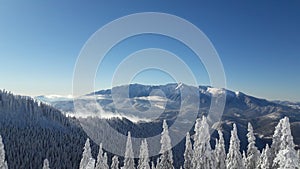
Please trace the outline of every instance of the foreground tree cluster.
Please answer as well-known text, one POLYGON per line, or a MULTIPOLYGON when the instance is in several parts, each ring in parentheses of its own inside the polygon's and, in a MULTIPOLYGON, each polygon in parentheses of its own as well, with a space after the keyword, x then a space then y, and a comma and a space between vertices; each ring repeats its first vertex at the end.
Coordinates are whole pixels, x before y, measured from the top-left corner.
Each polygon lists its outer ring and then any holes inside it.
MULTIPOLYGON (((206 116, 201 119, 197 119, 194 131, 193 144, 189 132, 186 136, 186 144, 184 156, 184 165, 180 168, 189 169, 300 169, 300 153, 295 150, 295 147, 291 133, 289 119, 286 117, 280 120, 280 121, 276 127, 273 137, 273 143, 271 149, 268 143, 261 153, 255 145, 255 138, 252 126, 249 122, 248 127, 248 135, 247 133, 248 142, 247 151, 240 152, 240 141, 238 137, 236 124, 234 124, 231 133, 230 143, 228 153, 225 150, 225 144, 223 134, 220 130, 218 131, 219 137, 216 141, 215 149, 211 149, 209 127, 206 116)), ((141 143, 139 159, 137 165, 135 165, 130 132, 128 134, 124 163, 122 167, 119 166, 119 161, 117 156, 113 156, 111 167, 109 168, 116 169, 120 168, 125 169, 173 169, 173 159, 171 141, 169 136, 167 123, 164 120, 163 127, 163 131, 161 137, 161 147, 160 156, 156 162, 150 162, 148 151, 147 141, 146 139, 141 143)), ((80 165, 80 169, 109 169, 106 153, 103 153, 102 146, 100 146, 99 154, 97 159, 97 163, 95 165, 95 159, 92 158, 91 151, 88 138, 86 143, 80 165)))
MULTIPOLYGON (((261 153, 255 145, 255 138, 252 126, 249 122, 248 127, 248 135, 247 133, 248 143, 247 150, 241 153, 240 148, 240 142, 237 133, 237 127, 234 123, 231 133, 230 143, 228 152, 225 151, 225 144, 223 134, 220 130, 218 131, 219 137, 216 141, 215 149, 211 149, 209 127, 206 116, 201 119, 197 119, 195 126, 193 138, 193 145, 189 132, 186 136, 186 145, 184 155, 184 165, 180 168, 189 169, 300 169, 300 151, 296 152, 291 132, 289 120, 287 117, 281 119, 275 129, 273 136, 272 146, 270 148, 268 143, 261 153)), ((139 154, 139 158, 137 164, 135 163, 130 131, 128 132, 128 136, 123 166, 120 166, 119 157, 114 155, 109 167, 107 153, 103 151, 102 144, 100 144, 99 152, 96 160, 92 157, 92 153, 89 139, 86 140, 79 168, 82 169, 137 169, 173 169, 173 158, 171 141, 166 120, 163 123, 163 130, 161 136, 161 146, 160 155, 157 161, 150 161, 148 150, 148 145, 146 139, 142 141, 139 154)), ((8 167, 5 158, 4 146, 0 135, 0 169, 7 169, 8 167)), ((49 161, 45 158, 43 166, 43 169, 50 169, 49 161)))

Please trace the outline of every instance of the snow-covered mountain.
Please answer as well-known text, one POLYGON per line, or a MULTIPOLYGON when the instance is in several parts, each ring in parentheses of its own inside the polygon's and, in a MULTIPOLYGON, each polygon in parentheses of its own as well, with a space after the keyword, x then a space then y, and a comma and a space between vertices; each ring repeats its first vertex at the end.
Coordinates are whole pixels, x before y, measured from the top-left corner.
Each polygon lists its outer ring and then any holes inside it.
MULTIPOLYGON (((54 165, 52 168, 72 168, 72 166, 78 166, 81 155, 84 142, 88 136, 86 132, 80 124, 90 124, 94 125, 91 131, 95 131, 103 133, 104 128, 107 123, 117 131, 125 136, 128 131, 132 131, 132 136, 138 138, 145 138, 160 134, 162 130, 162 119, 166 119, 170 125, 178 118, 178 112, 182 102, 186 101, 190 104, 194 104, 199 100, 200 108, 197 115, 207 114, 211 104, 212 96, 221 97, 224 93, 226 96, 226 104, 220 127, 223 131, 227 150, 228 149, 230 133, 233 121, 238 127, 238 134, 241 141, 241 149, 245 151, 247 143, 246 132, 247 134, 247 123, 251 121, 257 139, 256 144, 260 149, 269 143, 275 127, 279 120, 285 116, 289 116, 294 140, 299 149, 300 141, 300 110, 291 107, 250 96, 240 92, 235 92, 224 89, 219 89, 206 86, 193 87, 182 84, 172 84, 157 86, 148 86, 135 84, 127 86, 120 86, 110 90, 103 90, 88 94, 77 99, 85 104, 95 97, 102 109, 100 114, 103 118, 80 116, 82 112, 74 112, 73 99, 63 99, 59 97, 42 97, 53 99, 44 104, 35 101, 39 98, 32 99, 27 97, 15 96, 10 93, 1 91, 0 94, 0 131, 5 145, 8 164, 12 168, 40 168, 44 158, 48 158, 50 163, 54 165), (199 91, 199 98, 189 97, 182 99, 180 89, 185 89, 186 93, 199 91), (122 105, 116 108, 113 101, 113 90, 118 91, 116 94, 120 96, 122 105), (63 116, 58 109, 77 115, 76 118, 63 116), (129 89, 129 98, 121 96, 125 89, 129 89), (163 110, 162 114, 154 114, 146 110, 163 110), (135 108, 135 112, 129 111, 131 106, 128 107, 127 102, 135 108), (52 108, 49 104, 57 108, 52 108)), ((173 148, 175 165, 178 169, 183 162, 184 138, 173 148)), ((98 147, 93 143, 93 154, 96 154, 98 147)), ((124 145, 116 141, 110 143, 115 145, 119 149, 118 145, 124 145)), ((214 131, 211 142, 213 142, 217 135, 214 131)), ((191 122, 182 120, 181 123, 191 122)), ((194 108, 186 106, 188 110, 194 108)), ((106 138, 110 136, 100 135, 106 138)))
POLYGON ((276 100, 272 102, 286 106, 288 106, 295 109, 300 109, 300 102, 297 102, 283 101, 276 100))
MULTIPOLYGON (((195 91, 199 91, 199 98, 195 99, 187 99, 190 105, 196 104, 196 100, 200 102, 200 107, 198 111, 199 116, 208 114, 212 99, 212 96, 217 97, 226 94, 226 103, 221 124, 224 130, 228 130, 233 122, 237 123, 243 131, 241 132, 246 132, 247 123, 252 122, 256 135, 256 136, 266 141, 270 138, 273 133, 273 129, 280 119, 286 116, 290 117, 292 129, 296 144, 300 146, 300 110, 295 107, 274 102, 250 96, 241 92, 236 92, 224 89, 220 89, 207 86, 200 86, 196 87, 183 84, 174 84, 160 85, 156 86, 135 84, 115 87, 112 89, 96 91, 96 92, 85 95, 83 101, 94 98, 96 99, 101 108, 100 117, 106 118, 119 117, 124 117, 136 122, 141 121, 149 121, 165 119, 171 120, 176 118, 181 107, 181 103, 185 101, 181 97, 181 89, 184 88, 186 92, 191 91, 187 95, 195 93, 195 91), (117 96, 122 105, 116 106, 116 102, 112 99, 117 96), (126 90, 129 91, 127 96, 122 94, 126 94, 126 90)), ((60 110, 69 114, 81 116, 83 112, 74 112, 73 100, 52 100, 51 105, 60 110)), ((184 108, 193 110, 193 106, 184 108)))

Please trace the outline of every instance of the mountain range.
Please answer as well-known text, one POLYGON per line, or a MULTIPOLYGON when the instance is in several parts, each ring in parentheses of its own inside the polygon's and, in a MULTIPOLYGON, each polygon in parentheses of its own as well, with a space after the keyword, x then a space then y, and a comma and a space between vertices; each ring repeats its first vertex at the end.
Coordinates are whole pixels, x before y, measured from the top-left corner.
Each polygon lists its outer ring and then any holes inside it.
MULTIPOLYGON (((225 107, 221 119, 221 126, 225 133, 229 133, 232 123, 237 123, 242 137, 247 130, 247 123, 251 122, 254 128, 255 133, 258 139, 259 144, 258 147, 262 147, 266 142, 270 143, 270 139, 273 133, 275 125, 277 124, 280 119, 286 116, 290 118, 294 141, 299 149, 300 147, 300 112, 299 103, 276 101, 269 101, 265 99, 257 98, 240 92, 236 92, 224 89, 214 88, 210 86, 190 86, 180 83, 171 83, 173 84, 159 85, 154 86, 150 85, 133 84, 115 87, 111 89, 103 90, 98 91, 84 95, 83 98, 95 98, 97 102, 102 108, 100 116, 104 118, 123 117, 135 122, 146 122, 164 119, 171 120, 176 118, 176 116, 180 110, 181 102, 183 102, 180 89, 185 88, 192 92, 199 91, 199 99, 193 99, 200 102, 200 107, 198 111, 198 117, 208 114, 213 97, 218 97, 218 95, 223 93, 226 97, 225 107), (122 105, 116 108, 113 98, 113 93, 124 93, 125 90, 129 95, 121 99, 122 101, 122 105), (148 108, 152 110, 152 112, 147 112, 148 108)), ((76 113, 79 117, 83 114, 74 111, 73 99, 69 98, 60 98, 56 100, 50 99, 45 96, 39 96, 34 99, 44 101, 67 114, 76 116, 76 113)), ((242 142, 242 148, 246 148, 242 141, 247 138, 241 138, 242 142)), ((192 102, 190 98, 190 104, 197 104, 192 102)), ((122 95, 117 96, 122 97, 122 95)))
MULTIPOLYGON (((49 96, 40 96, 33 98, 13 95, 12 93, 0 90, 0 131, 5 147, 8 164, 10 168, 41 168, 44 159, 48 158, 51 168, 68 168, 73 169, 78 167, 82 153, 82 148, 87 137, 94 137, 91 142, 93 155, 95 158, 99 148, 97 140, 99 135, 92 135, 98 132, 102 138, 110 138, 110 133, 105 133, 105 128, 108 124, 118 132, 124 135, 130 130, 133 137, 142 138, 158 135, 162 132, 162 122, 165 118, 171 127, 179 117, 181 106, 186 102, 183 112, 195 111, 193 105, 200 105, 196 112, 196 116, 208 115, 210 107, 214 97, 226 96, 225 107, 219 125, 211 124, 216 128, 221 129, 224 134, 226 150, 228 150, 230 133, 233 123, 237 124, 239 137, 241 141, 241 150, 245 150, 247 143, 246 135, 248 122, 252 122, 256 138, 256 144, 259 149, 263 148, 266 143, 271 144, 271 139, 275 126, 282 117, 289 116, 295 144, 300 148, 300 110, 296 103, 287 102, 271 101, 250 96, 241 92, 235 92, 228 90, 215 88, 208 86, 191 86, 173 83, 175 84, 158 85, 156 86, 135 84, 119 86, 112 89, 96 91, 76 98, 53 95, 49 96), (80 112, 81 109, 74 109, 74 99, 89 107, 90 101, 95 99, 101 109, 98 111, 80 112), (182 91, 186 91, 185 95, 190 97, 182 97, 182 91), (116 96, 119 105, 116 105, 115 98, 116 96), (90 126, 89 131, 84 128, 90 126)), ((179 139, 175 144, 172 137, 175 167, 182 165, 185 139, 179 139)), ((188 120, 179 120, 180 124, 190 123, 192 127, 195 119, 192 113, 186 113, 184 117, 188 120)), ((108 143, 114 145, 118 149, 125 152, 124 143, 120 140, 114 140, 108 143)), ((217 134, 214 130, 211 141, 213 146, 217 134)), ((113 155, 108 152, 109 160, 113 155)), ((193 126, 189 132, 193 135, 193 126)), ((170 128, 170 133, 177 132, 170 128)), ((149 147, 153 146, 149 141, 149 147)), ((154 156, 151 160, 156 161, 154 156)))

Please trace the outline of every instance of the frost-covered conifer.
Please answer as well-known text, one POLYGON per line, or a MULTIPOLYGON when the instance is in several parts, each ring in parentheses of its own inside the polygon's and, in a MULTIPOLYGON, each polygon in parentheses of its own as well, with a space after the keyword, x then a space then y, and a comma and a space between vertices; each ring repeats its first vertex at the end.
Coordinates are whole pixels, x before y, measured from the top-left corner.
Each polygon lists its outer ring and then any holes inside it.
POLYGON ((214 163, 213 151, 212 151, 210 143, 210 139, 209 126, 207 122, 207 118, 203 116, 202 119, 203 120, 197 119, 195 128, 195 132, 194 139, 195 139, 193 151, 193 168, 202 169, 206 169, 215 168, 214 163))
POLYGON ((281 142, 282 130, 281 132, 282 128, 283 119, 281 119, 275 128, 275 130, 272 138, 272 142, 271 149, 270 148, 271 154, 270 159, 273 163, 274 158, 275 160, 276 155, 279 151, 281 142))
POLYGON ((243 169, 244 167, 242 156, 240 152, 240 141, 237 134, 237 129, 236 124, 233 124, 233 130, 231 131, 231 135, 230 142, 229 151, 227 155, 226 162, 226 168, 229 169, 243 169))
POLYGON ((41 169, 50 169, 49 164, 49 163, 48 159, 45 159, 43 163, 43 168, 41 169))
POLYGON ((90 158, 86 167, 84 168, 87 169, 95 169, 95 159, 94 158, 90 158))
POLYGON ((124 161, 124 165, 123 169, 135 169, 134 162, 134 155, 132 145, 131 137, 131 133, 129 131, 128 134, 126 146, 125 157, 124 161))
MULTIPOLYGON (((89 161, 91 164, 92 157, 90 145, 90 142, 89 137, 86 141, 84 148, 83 155, 82 153, 82 158, 81 160, 79 169, 86 169, 86 166, 87 168, 89 161)), ((91 165, 90 163, 89 165, 91 165)))
POLYGON ((151 163, 151 169, 156 169, 156 167, 153 161, 151 163))
POLYGON ((270 161, 271 155, 270 149, 268 143, 265 148, 264 150, 263 148, 262 154, 261 154, 259 162, 256 168, 259 169, 270 169, 272 165, 272 162, 270 161))
POLYGON ((105 159, 103 151, 102 142, 99 147, 99 152, 97 157, 97 161, 95 169, 109 169, 109 167, 107 163, 107 156, 106 159, 105 159))
POLYGON ((223 134, 220 129, 219 131, 218 129, 219 139, 220 140, 216 140, 215 155, 216 165, 216 169, 226 169, 225 161, 226 159, 225 142, 224 141, 223 134))
POLYGON ((247 156, 245 160, 245 163, 246 169, 255 169, 258 164, 259 159, 260 155, 260 153, 256 146, 255 147, 255 142, 256 138, 255 138, 252 125, 249 122, 248 125, 248 132, 247 136, 248 140, 247 152, 247 156))
POLYGON ((187 132, 186 139, 185 147, 184 158, 184 169, 192 169, 192 163, 193 153, 191 140, 189 132, 187 132))
POLYGON ((8 169, 8 167, 7 163, 5 159, 5 155, 4 144, 3 145, 1 134, 0 136, 0 169, 8 169))
POLYGON ((282 122, 282 126, 281 133, 282 131, 280 143, 280 148, 273 162, 273 166, 274 168, 287 169, 299 169, 300 163, 297 153, 295 149, 295 145, 293 141, 293 138, 291 132, 289 120, 287 117, 285 117, 282 122))
POLYGON ((149 161, 149 157, 148 146, 147 141, 146 139, 142 141, 140 149, 139 159, 139 163, 137 168, 140 169, 150 169, 149 161))
POLYGON ((163 123, 163 131, 161 135, 161 139, 160 144, 161 142, 161 148, 160 153, 161 155, 159 159, 159 163, 157 164, 157 168, 160 169, 173 169, 173 158, 171 140, 169 135, 168 126, 166 122, 166 120, 164 120, 163 123))
POLYGON ((116 156, 113 156, 112 160, 111 169, 119 169, 119 161, 118 156, 114 155, 116 156))

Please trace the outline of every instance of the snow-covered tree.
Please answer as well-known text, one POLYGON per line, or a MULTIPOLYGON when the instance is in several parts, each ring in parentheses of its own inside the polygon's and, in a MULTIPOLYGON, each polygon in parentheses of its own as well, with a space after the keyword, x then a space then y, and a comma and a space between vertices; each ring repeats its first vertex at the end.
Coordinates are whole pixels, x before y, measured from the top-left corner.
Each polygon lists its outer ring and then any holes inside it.
POLYGON ((147 139, 143 140, 141 144, 139 157, 139 161, 137 169, 150 169, 149 160, 150 162, 149 157, 148 147, 147 140, 145 140, 147 139))
POLYGON ((153 161, 151 163, 151 169, 156 169, 156 167, 153 161))
POLYGON ((248 132, 247 136, 248 140, 247 152, 247 156, 245 160, 245 163, 246 169, 255 169, 258 164, 259 159, 260 155, 260 153, 256 146, 255 147, 255 142, 256 138, 255 138, 252 125, 249 122, 248 125, 248 132))
POLYGON ((262 154, 261 154, 259 162, 256 168, 259 169, 270 169, 272 164, 272 162, 270 160, 271 154, 270 149, 268 144, 267 144, 265 149, 263 149, 262 154))
POLYGON ((243 151, 242 156, 242 162, 245 169, 246 167, 246 157, 247 159, 246 153, 247 152, 243 151))
POLYGON ((95 169, 95 159, 94 158, 90 158, 86 167, 84 168, 87 169, 95 169))
POLYGON ((116 156, 113 156, 112 160, 111 169, 119 169, 119 161, 118 156, 114 155, 116 156))
POLYGON ((225 163, 226 157, 225 144, 223 134, 221 130, 218 130, 219 140, 216 140, 215 155, 216 165, 216 169, 226 169, 226 167, 225 163))
POLYGON ((161 142, 161 148, 160 153, 161 155, 159 159, 159 163, 157 164, 157 168, 160 169, 173 169, 173 158, 171 140, 169 135, 168 126, 166 122, 166 120, 164 120, 163 123, 163 130, 161 135, 161 139, 160 144, 161 142))
POLYGON ((97 161, 95 169, 109 169, 109 167, 107 163, 107 156, 106 159, 105 159, 103 151, 102 142, 99 147, 99 152, 97 157, 97 161))
POLYGON ((109 169, 108 162, 108 160, 107 153, 104 153, 104 158, 103 163, 104 161, 104 167, 105 169, 109 169))
POLYGON ((283 119, 281 119, 275 128, 275 130, 272 138, 272 142, 271 149, 270 148, 271 153, 270 159, 273 163, 273 161, 275 158, 277 153, 279 152, 280 148, 281 141, 282 131, 281 132, 282 128, 283 119))
POLYGON ((134 155, 132 145, 131 137, 131 133, 129 131, 128 134, 126 146, 125 157, 124 161, 124 165, 123 169, 135 169, 134 164, 134 155))
POLYGON ((79 169, 86 169, 88 165, 90 166, 91 164, 88 163, 90 163, 93 161, 93 160, 91 152, 90 142, 89 137, 86 141, 84 148, 83 155, 82 153, 82 158, 81 160, 79 169))
POLYGON ((230 144, 229 151, 227 155, 226 162, 226 168, 229 169, 242 169, 244 168, 242 156, 240 152, 240 141, 237 134, 237 129, 236 124, 233 124, 233 130, 231 132, 230 144))
POLYGON ((297 153, 295 149, 295 145, 293 141, 293 138, 291 132, 289 120, 287 117, 285 117, 282 122, 281 139, 280 149, 275 158, 273 162, 273 166, 274 168, 287 169, 299 169, 300 163, 297 153))
POLYGON ((203 116, 202 119, 203 120, 197 119, 195 129, 193 155, 193 168, 202 169, 206 169, 215 168, 214 163, 214 158, 212 148, 211 150, 210 139, 209 126, 207 122, 207 118, 203 116))
POLYGON ((186 137, 185 149, 184 156, 184 169, 192 169, 192 163, 193 153, 191 140, 189 132, 187 132, 186 137))
POLYGON ((7 163, 5 159, 5 153, 4 146, 1 135, 0 136, 0 169, 8 169, 7 163))
POLYGON ((43 168, 41 169, 50 169, 49 164, 49 163, 48 159, 45 159, 43 163, 43 168))

